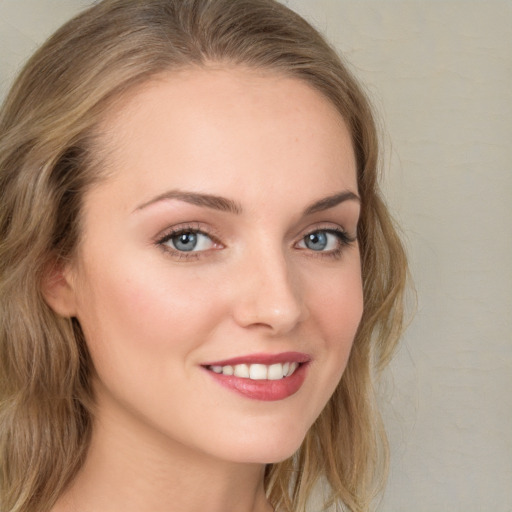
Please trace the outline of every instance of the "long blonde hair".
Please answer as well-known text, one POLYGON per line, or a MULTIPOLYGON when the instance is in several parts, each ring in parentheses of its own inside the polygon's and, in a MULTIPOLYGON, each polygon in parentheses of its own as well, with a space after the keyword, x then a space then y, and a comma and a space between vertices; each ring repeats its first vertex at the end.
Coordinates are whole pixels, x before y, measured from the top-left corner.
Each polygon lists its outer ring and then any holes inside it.
POLYGON ((81 198, 94 181, 102 178, 96 139, 99 124, 113 101, 157 74, 188 66, 227 63, 279 71, 309 83, 335 105, 351 131, 358 167, 358 184, 363 204, 359 227, 364 293, 364 314, 346 370, 335 392, 294 457, 266 468, 265 483, 270 502, 281 511, 303 511, 315 485, 320 481, 328 483, 330 504, 339 503, 352 512, 366 511, 385 478, 387 463, 386 440, 375 404, 373 375, 389 361, 402 327, 402 305, 407 266, 402 246, 379 192, 377 135, 370 107, 364 93, 335 52, 311 26, 291 10, 273 0, 103 0, 66 24, 29 60, 11 90, 0 113, 0 509, 4 512, 48 512, 83 464, 91 434, 93 398, 89 378, 92 366, 78 322, 55 315, 42 299, 41 280, 51 263, 72 256, 80 236, 81 198))

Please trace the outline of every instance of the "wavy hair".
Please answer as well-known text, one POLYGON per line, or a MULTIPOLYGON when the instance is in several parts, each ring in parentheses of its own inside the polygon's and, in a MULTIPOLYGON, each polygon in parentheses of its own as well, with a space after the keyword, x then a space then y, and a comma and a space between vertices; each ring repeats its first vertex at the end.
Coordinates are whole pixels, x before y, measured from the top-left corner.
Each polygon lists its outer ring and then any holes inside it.
POLYGON ((375 404, 374 377, 389 360, 402 328, 403 299, 407 270, 405 254, 378 187, 378 138, 369 102, 351 73, 321 35, 297 14, 273 0, 103 0, 62 26, 30 59, 15 82, 0 112, 0 509, 4 512, 48 512, 82 466, 90 441, 94 398, 89 384, 92 366, 79 324, 73 319, 60 318, 46 304, 41 293, 41 281, 52 262, 72 257, 80 239, 81 200, 87 188, 102 177, 97 140, 99 126, 113 102, 156 75, 189 66, 229 63, 274 71, 305 81, 326 97, 338 110, 350 130, 357 162, 358 186, 362 201, 359 235, 364 293, 364 313, 344 375, 329 402, 292 459, 266 466, 265 481, 267 496, 277 511, 303 512, 317 483, 327 484, 327 503, 354 512, 368 511, 377 491, 382 487, 387 468, 387 443, 375 404))

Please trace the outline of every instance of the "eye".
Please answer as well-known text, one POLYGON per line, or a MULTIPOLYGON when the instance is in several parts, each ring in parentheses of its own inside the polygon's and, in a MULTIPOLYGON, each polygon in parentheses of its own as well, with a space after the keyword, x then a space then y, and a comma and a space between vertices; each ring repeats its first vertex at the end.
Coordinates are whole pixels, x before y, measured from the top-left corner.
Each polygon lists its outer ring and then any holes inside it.
POLYGON ((173 250, 186 253, 189 252, 197 252, 209 250, 215 246, 214 241, 207 235, 199 231, 191 230, 181 230, 170 233, 161 240, 160 239, 159 244, 166 246, 173 250))
POLYGON ((315 251, 327 251, 334 250, 338 247, 339 243, 339 237, 332 233, 325 231, 318 231, 307 234, 299 244, 299 246, 315 251))
POLYGON ((302 238, 297 245, 300 249, 307 249, 316 252, 322 252, 332 254, 338 254, 342 248, 355 240, 349 237, 344 231, 335 229, 321 229, 309 233, 302 238))

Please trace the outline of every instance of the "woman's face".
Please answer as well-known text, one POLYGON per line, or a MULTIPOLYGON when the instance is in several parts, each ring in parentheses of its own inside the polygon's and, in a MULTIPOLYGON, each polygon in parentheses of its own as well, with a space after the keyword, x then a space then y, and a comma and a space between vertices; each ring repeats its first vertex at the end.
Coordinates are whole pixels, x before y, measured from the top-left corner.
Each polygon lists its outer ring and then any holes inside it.
POLYGON ((70 291, 69 304, 83 329, 97 374, 94 379, 99 421, 106 418, 126 431, 195 453, 230 461, 267 463, 284 459, 296 450, 340 380, 363 311, 359 248, 356 237, 359 209, 355 159, 347 127, 333 106, 304 82, 278 75, 237 68, 175 72, 147 84, 113 113, 103 127, 109 176, 86 194, 83 212, 83 236, 77 259, 65 272, 70 291))

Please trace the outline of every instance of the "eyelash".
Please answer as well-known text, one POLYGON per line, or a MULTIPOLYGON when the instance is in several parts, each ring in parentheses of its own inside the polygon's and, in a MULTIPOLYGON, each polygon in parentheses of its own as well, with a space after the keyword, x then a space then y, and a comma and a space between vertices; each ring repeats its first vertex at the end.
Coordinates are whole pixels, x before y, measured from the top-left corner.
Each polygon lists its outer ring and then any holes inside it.
MULTIPOLYGON (((223 245, 216 236, 198 225, 186 225, 173 228, 156 240, 156 244, 166 253, 180 260, 196 260, 204 256, 208 251, 192 251, 188 252, 175 249, 166 244, 172 239, 184 234, 199 234, 207 237, 211 240, 213 244, 218 246, 222 249, 223 245)), ((324 233, 334 235, 338 240, 338 245, 334 250, 326 251, 315 251, 307 248, 299 248, 299 250, 307 252, 309 257, 315 257, 339 259, 346 247, 354 243, 358 237, 352 237, 345 231, 339 228, 325 227, 326 228, 318 227, 305 233, 295 245, 304 241, 307 237, 317 233, 324 233)))
POLYGON ((174 238, 184 234, 198 234, 206 236, 211 240, 213 244, 222 247, 222 245, 216 236, 197 225, 190 224, 173 228, 168 231, 162 236, 156 240, 156 244, 166 253, 180 260, 196 260, 203 256, 206 251, 191 251, 189 252, 177 250, 165 244, 174 238))
POLYGON ((340 228, 326 227, 318 227, 302 235, 300 241, 302 242, 309 236, 319 233, 324 233, 333 235, 337 238, 338 244, 335 249, 328 251, 317 251, 305 249, 300 249, 307 251, 309 257, 315 257, 336 259, 340 259, 345 248, 357 241, 357 237, 351 236, 344 230, 340 228))

